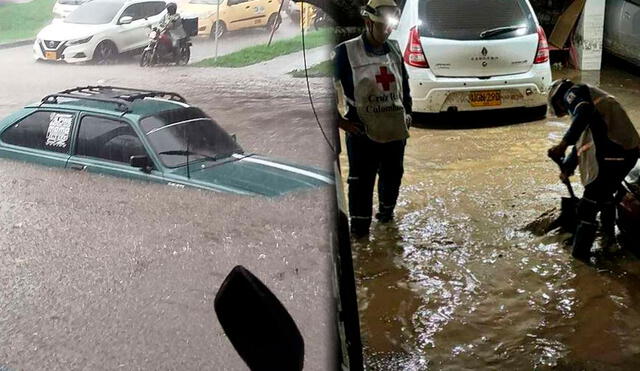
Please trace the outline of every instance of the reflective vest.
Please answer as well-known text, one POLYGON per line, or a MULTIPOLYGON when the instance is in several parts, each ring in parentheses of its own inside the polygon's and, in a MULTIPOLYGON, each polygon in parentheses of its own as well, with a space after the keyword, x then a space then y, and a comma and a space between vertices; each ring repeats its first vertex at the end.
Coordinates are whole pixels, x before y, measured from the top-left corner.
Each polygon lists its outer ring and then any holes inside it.
MULTIPOLYGON (((617 100, 606 92, 598 88, 589 86, 591 96, 595 109, 601 117, 607 127, 607 133, 609 140, 619 145, 625 150, 631 150, 640 147, 640 136, 623 108, 617 100)), ((582 134, 576 144, 578 150, 580 174, 583 185, 587 185, 594 181, 597 177, 599 172, 599 165, 596 155, 597 151, 590 128, 587 128, 582 134)), ((619 161, 623 159, 608 159, 614 161, 619 161)))
POLYGON ((373 55, 367 54, 362 36, 345 42, 348 57, 352 71, 354 90, 354 102, 350 102, 355 108, 368 137, 375 142, 384 143, 406 139, 409 135, 403 103, 402 74, 402 57, 398 51, 397 45, 391 48, 390 52, 383 55, 373 55))

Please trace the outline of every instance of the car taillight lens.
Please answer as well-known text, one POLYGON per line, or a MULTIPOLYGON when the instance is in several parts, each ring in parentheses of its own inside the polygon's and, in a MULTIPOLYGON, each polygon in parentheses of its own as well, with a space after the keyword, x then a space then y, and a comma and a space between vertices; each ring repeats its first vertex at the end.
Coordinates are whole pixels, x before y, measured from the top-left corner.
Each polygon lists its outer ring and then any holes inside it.
POLYGON ((410 29, 409 38, 404 54, 404 59, 406 63, 412 66, 422 68, 428 68, 429 66, 422 47, 417 26, 415 26, 410 29))
POLYGON ((544 63, 549 61, 549 48, 546 36, 544 31, 542 27, 538 26, 537 31, 539 40, 536 55, 534 62, 535 64, 544 63))

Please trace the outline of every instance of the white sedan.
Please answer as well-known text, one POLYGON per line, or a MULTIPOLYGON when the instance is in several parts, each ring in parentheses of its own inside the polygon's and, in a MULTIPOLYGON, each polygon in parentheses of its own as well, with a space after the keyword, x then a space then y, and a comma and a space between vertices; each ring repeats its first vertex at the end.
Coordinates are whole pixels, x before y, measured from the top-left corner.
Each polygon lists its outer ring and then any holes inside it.
POLYGON ((404 53, 404 60, 409 76, 414 112, 472 111, 487 109, 525 107, 535 107, 542 116, 546 113, 546 94, 552 80, 547 39, 535 16, 533 9, 527 0, 406 0, 398 27, 391 35, 391 39, 397 40, 404 53))
POLYGON ((45 60, 62 61, 70 63, 92 61, 100 64, 113 63, 121 53, 137 51, 141 51, 147 45, 149 32, 151 28, 158 25, 165 12, 166 4, 164 0, 94 0, 83 4, 61 21, 52 23, 39 32, 33 46, 33 55, 36 60, 45 60))

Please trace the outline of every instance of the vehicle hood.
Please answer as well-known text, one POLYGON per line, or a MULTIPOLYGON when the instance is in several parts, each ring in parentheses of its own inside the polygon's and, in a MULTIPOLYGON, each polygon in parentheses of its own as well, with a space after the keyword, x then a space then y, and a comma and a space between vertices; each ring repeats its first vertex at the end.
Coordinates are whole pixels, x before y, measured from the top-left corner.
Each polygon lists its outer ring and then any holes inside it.
POLYGON ((60 22, 55 22, 47 26, 39 32, 37 38, 42 40, 65 41, 87 38, 87 37, 95 35, 112 27, 112 24, 89 25, 81 24, 75 24, 60 22))
POLYGON ((296 165, 278 161, 257 155, 232 155, 234 156, 211 166, 209 166, 202 162, 190 165, 190 179, 186 175, 186 167, 181 168, 172 175, 183 184, 198 187, 244 194, 268 196, 278 196, 294 191, 319 187, 333 184, 334 180, 332 175, 325 171, 315 168, 296 165))

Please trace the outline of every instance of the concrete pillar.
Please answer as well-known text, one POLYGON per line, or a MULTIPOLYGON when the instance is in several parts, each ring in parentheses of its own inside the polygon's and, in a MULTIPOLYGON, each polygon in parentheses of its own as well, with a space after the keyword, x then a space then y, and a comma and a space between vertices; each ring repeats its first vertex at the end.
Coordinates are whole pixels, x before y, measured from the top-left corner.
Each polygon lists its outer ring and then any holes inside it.
POLYGON ((600 70, 601 67, 605 12, 605 0, 587 0, 583 11, 577 26, 574 40, 576 49, 576 64, 578 69, 590 71, 595 70, 600 70))

